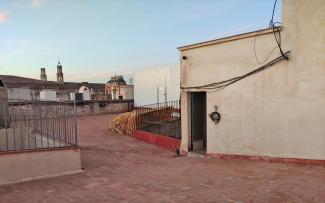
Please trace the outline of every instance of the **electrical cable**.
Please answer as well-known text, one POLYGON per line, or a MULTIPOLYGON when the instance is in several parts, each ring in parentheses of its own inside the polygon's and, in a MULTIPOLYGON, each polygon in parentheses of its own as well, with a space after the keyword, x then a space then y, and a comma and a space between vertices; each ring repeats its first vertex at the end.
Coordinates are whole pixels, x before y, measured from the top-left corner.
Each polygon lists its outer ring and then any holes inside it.
POLYGON ((273 33, 280 52, 283 57, 288 60, 289 58, 285 56, 285 55, 282 49, 281 44, 281 36, 280 29, 281 23, 279 22, 274 22, 274 17, 277 1, 278 0, 275 0, 273 7, 272 16, 269 24, 269 28, 272 28, 273 29, 273 33))
POLYGON ((254 52, 255 58, 257 63, 262 64, 266 62, 272 54, 276 48, 279 48, 279 50, 282 56, 286 58, 284 59, 289 59, 286 57, 285 56, 281 46, 281 36, 280 29, 281 23, 279 22, 274 22, 274 17, 277 1, 278 0, 275 0, 273 7, 271 19, 269 23, 269 28, 272 28, 274 36, 277 46, 273 48, 264 60, 260 61, 257 56, 256 47, 256 37, 255 35, 254 42, 254 52))
POLYGON ((290 58, 286 57, 282 49, 281 44, 281 36, 280 27, 278 26, 274 26, 277 24, 281 25, 281 23, 279 22, 274 22, 272 25, 273 33, 277 44, 280 52, 283 57, 287 60, 290 58))
POLYGON ((261 62, 258 60, 256 52, 256 38, 255 36, 254 47, 255 57, 257 62, 261 64, 265 63, 270 57, 275 49, 278 47, 281 54, 280 56, 272 60, 266 64, 243 75, 229 79, 222 81, 208 84, 204 85, 197 86, 181 87, 181 89, 198 89, 213 90, 209 92, 213 92, 221 90, 232 84, 233 84, 247 77, 260 72, 281 61, 285 59, 285 60, 289 60, 288 54, 289 56, 290 51, 283 52, 281 45, 281 38, 280 27, 281 23, 279 22, 274 22, 274 16, 277 0, 275 0, 273 8, 272 15, 269 25, 270 28, 272 28, 274 37, 276 42, 277 46, 273 48, 266 58, 261 62))
POLYGON ((267 56, 266 56, 264 60, 260 61, 259 60, 257 56, 256 49, 256 36, 254 39, 254 52, 255 58, 257 63, 262 64, 264 64, 271 56, 274 51, 275 50, 279 47, 277 46, 273 47, 273 48, 267 56))
POLYGON ((197 86, 181 87, 181 89, 201 89, 212 90, 217 91, 225 88, 230 85, 243 79, 247 77, 260 72, 281 61, 287 57, 289 56, 290 51, 288 51, 284 53, 285 57, 283 56, 282 55, 274 59, 266 64, 243 75, 226 80, 215 83, 212 83, 204 85, 197 86))
POLYGON ((271 19, 269 23, 269 28, 271 28, 272 27, 274 23, 273 24, 274 15, 276 7, 277 0, 275 0, 273 7, 273 9, 271 19))

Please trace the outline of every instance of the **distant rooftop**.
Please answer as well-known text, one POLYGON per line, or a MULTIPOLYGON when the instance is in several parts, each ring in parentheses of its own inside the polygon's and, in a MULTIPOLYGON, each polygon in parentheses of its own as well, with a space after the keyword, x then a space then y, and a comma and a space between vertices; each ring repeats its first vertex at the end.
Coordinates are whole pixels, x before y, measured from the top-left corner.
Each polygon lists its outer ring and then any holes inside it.
MULTIPOLYGON (((75 90, 80 88, 83 84, 82 82, 69 82, 59 83, 52 81, 46 81, 35 79, 17 76, 9 75, 0 75, 0 83, 2 82, 5 87, 10 88, 21 88, 42 89, 47 89, 68 90, 75 90)), ((96 83, 87 83, 87 86, 92 89, 96 91, 104 91, 105 85, 106 84, 96 83)))
POLYGON ((115 83, 113 84, 122 85, 126 85, 126 83, 122 75, 118 75, 116 76, 112 76, 111 78, 107 83, 111 84, 115 83))

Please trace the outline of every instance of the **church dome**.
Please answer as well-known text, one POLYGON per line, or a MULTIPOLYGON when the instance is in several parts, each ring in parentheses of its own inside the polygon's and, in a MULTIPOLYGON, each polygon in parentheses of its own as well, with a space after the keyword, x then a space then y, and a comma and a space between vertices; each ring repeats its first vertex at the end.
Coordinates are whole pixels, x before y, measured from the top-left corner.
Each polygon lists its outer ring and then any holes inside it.
POLYGON ((119 75, 121 76, 112 76, 111 78, 107 83, 111 85, 113 84, 118 85, 126 85, 126 83, 123 77, 124 76, 119 75))

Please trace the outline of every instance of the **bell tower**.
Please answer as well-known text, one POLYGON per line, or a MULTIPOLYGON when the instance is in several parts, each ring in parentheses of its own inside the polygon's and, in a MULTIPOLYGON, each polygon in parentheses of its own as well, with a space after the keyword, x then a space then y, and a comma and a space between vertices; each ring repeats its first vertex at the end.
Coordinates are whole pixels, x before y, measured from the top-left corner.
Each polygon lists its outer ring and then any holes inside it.
POLYGON ((41 71, 40 80, 45 81, 47 81, 47 77, 46 73, 45 68, 40 68, 41 71))
POLYGON ((63 83, 64 81, 62 69, 62 65, 61 65, 59 60, 58 59, 57 72, 57 82, 59 83, 63 83))

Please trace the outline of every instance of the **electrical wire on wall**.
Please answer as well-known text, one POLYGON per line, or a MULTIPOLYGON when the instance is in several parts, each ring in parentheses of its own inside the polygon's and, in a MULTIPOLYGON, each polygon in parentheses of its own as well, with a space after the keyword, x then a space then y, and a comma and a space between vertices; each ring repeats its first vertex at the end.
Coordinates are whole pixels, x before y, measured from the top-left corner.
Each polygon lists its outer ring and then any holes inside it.
POLYGON ((268 27, 273 29, 273 33, 277 46, 273 48, 266 58, 262 61, 259 61, 257 57, 256 50, 256 39, 255 37, 254 45, 254 49, 256 61, 261 64, 265 63, 270 57, 276 48, 279 48, 281 55, 262 66, 251 71, 243 75, 222 81, 214 83, 210 83, 205 85, 195 86, 181 87, 181 89, 198 89, 205 90, 209 92, 213 92, 221 90, 232 84, 233 84, 245 78, 265 70, 270 67, 279 62, 283 60, 288 60, 290 51, 283 52, 281 45, 281 38, 280 27, 281 23, 277 22, 274 22, 274 16, 277 0, 275 0, 273 8, 272 15, 269 25, 270 26, 268 27))
POLYGON ((282 56, 286 59, 288 59, 289 58, 285 56, 281 46, 281 34, 280 29, 281 23, 279 22, 274 22, 274 15, 276 7, 277 1, 278 0, 275 0, 273 7, 272 15, 271 19, 269 23, 269 28, 272 28, 273 30, 274 37, 276 42, 277 46, 276 46, 272 49, 268 55, 263 61, 259 61, 258 56, 257 58, 256 47, 256 37, 255 35, 254 42, 254 50, 255 58, 257 63, 262 64, 266 62, 272 54, 276 48, 279 48, 279 50, 282 56))
POLYGON ((288 56, 285 55, 283 49, 282 51, 281 42, 281 34, 280 29, 281 23, 279 22, 274 22, 274 15, 276 7, 277 1, 278 0, 275 0, 273 8, 272 15, 269 25, 269 28, 272 28, 273 30, 274 37, 277 44, 280 52, 283 57, 288 60, 289 59, 288 56))
POLYGON ((254 53, 256 62, 260 64, 264 64, 271 56, 274 51, 278 48, 278 46, 274 46, 268 55, 261 61, 259 60, 257 55, 256 48, 256 41, 257 37, 255 35, 254 40, 254 53))
POLYGON ((221 90, 232 84, 241 80, 247 77, 265 70, 266 69, 275 64, 285 59, 289 55, 290 51, 288 51, 284 53, 284 56, 282 56, 282 55, 272 60, 266 64, 243 75, 226 80, 218 82, 199 86, 181 87, 181 89, 202 89, 216 91, 221 90))

